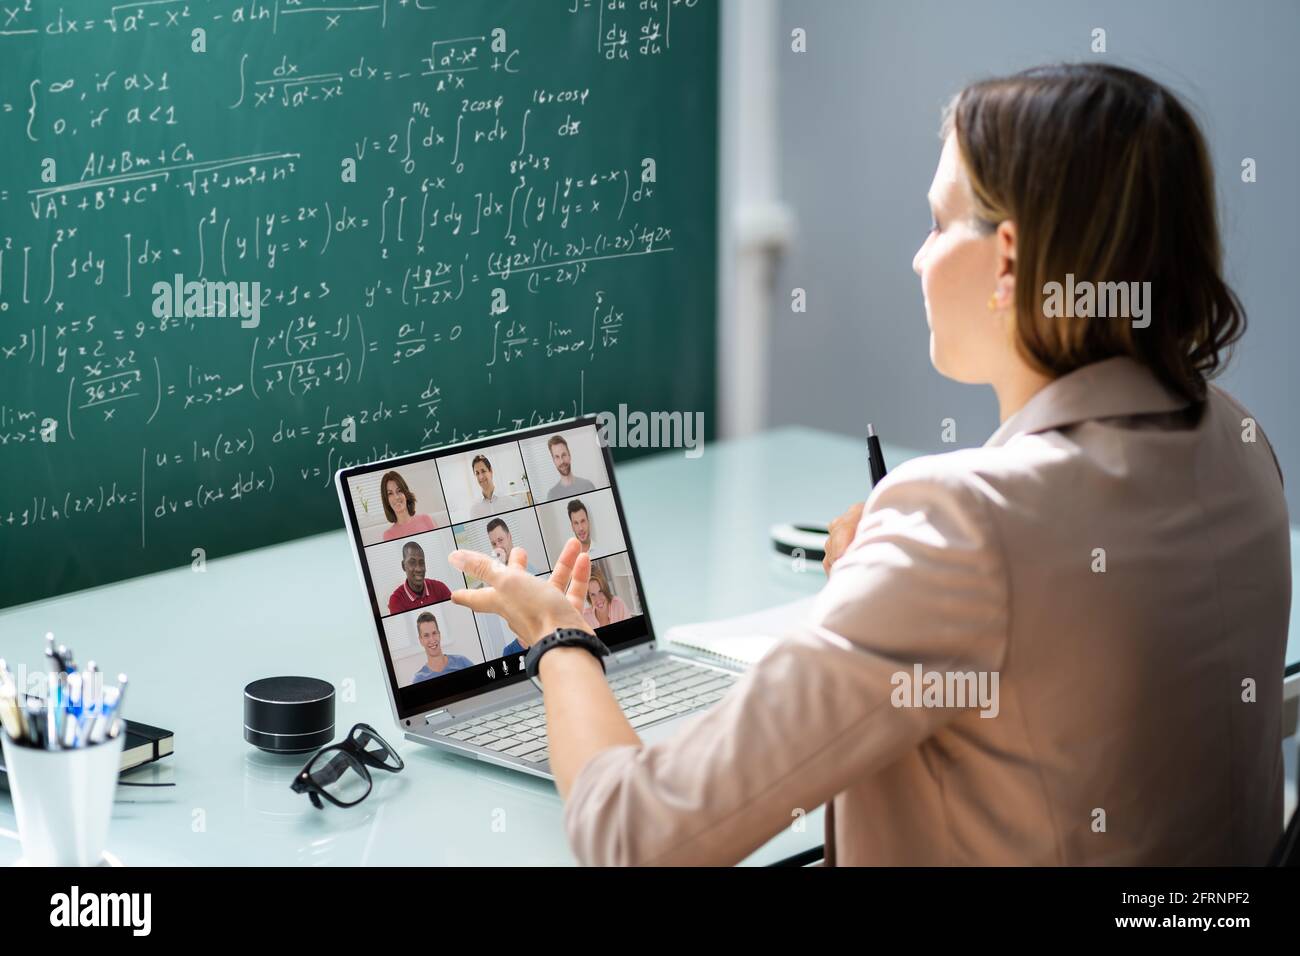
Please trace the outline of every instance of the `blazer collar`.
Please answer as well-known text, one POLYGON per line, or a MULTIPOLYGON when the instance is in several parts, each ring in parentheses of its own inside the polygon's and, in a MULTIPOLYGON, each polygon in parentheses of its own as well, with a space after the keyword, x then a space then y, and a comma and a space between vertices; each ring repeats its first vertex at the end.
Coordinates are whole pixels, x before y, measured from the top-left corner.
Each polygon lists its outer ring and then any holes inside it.
POLYGON ((1120 416, 1169 412, 1187 407, 1191 401, 1164 387, 1154 375, 1135 359, 1127 356, 1117 356, 1084 366, 1055 380, 1036 393, 1023 407, 1004 422, 985 443, 985 447, 1000 447, 1018 435, 1046 431, 1089 420, 1120 416))

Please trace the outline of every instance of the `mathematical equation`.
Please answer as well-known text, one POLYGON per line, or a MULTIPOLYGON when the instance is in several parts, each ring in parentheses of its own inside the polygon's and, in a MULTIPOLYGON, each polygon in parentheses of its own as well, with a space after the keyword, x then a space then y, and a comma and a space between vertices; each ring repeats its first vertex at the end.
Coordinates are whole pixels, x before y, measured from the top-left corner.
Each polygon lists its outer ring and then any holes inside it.
POLYGON ((77 552, 79 536, 115 535, 161 555, 113 568, 80 564, 65 581, 35 581, 20 595, 0 587, 0 604, 185 562, 187 537, 240 513, 264 530, 252 546, 339 525, 331 475, 344 465, 561 419, 623 402, 666 408, 670 394, 712 394, 705 381, 674 384, 663 373, 666 358, 708 365, 698 326, 712 320, 715 230, 716 8, 704 0, 539 0, 535 3, 434 3, 430 0, 82 0, 0 0, 0 422, 0 573, 24 575, 10 560, 22 534, 53 535, 77 552), (286 496, 304 501, 299 514, 275 513, 286 496))

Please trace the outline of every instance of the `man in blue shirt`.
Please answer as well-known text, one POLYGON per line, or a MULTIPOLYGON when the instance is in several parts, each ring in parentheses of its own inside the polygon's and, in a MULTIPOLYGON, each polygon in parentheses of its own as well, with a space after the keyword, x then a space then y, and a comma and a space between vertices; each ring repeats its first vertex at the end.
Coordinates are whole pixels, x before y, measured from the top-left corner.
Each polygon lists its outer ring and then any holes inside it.
POLYGON ((418 638, 426 653, 426 663, 414 674, 412 684, 437 677, 472 666, 473 661, 461 655, 447 655, 442 650, 440 629, 435 614, 426 610, 418 616, 416 622, 418 638))

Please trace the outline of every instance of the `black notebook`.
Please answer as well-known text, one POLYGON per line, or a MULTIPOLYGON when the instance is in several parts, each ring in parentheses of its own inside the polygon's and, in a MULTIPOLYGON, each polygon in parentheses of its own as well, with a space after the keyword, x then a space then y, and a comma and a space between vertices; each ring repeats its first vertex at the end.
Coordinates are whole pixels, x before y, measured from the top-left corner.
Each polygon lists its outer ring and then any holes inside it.
MULTIPOLYGON (((171 731, 132 720, 124 720, 126 736, 121 756, 120 771, 126 771, 156 761, 174 752, 174 735, 171 731)), ((2 753, 0 756, 0 774, 5 774, 5 770, 2 753)), ((7 773, 3 778, 7 784, 7 773)))

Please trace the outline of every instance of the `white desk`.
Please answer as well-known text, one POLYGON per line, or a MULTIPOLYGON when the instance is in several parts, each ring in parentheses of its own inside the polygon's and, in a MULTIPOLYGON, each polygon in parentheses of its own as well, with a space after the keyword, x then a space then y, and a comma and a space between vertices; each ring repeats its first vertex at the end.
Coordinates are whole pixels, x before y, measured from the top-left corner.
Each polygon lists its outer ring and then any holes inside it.
MULTIPOLYGON (((392 721, 374 646, 373 630, 345 536, 339 531, 209 563, 203 575, 185 568, 0 612, 0 655, 36 666, 47 629, 79 654, 132 677, 128 715, 175 730, 178 753, 130 779, 175 779, 174 789, 119 788, 109 847, 125 864, 572 864, 562 830, 562 804, 550 783, 408 743, 392 721), (359 720, 373 724, 402 753, 408 767, 400 775, 376 774, 375 792, 357 808, 316 810, 288 786, 303 757, 272 757, 251 749, 242 739, 242 688, 251 679, 276 674, 305 674, 330 680, 340 691, 336 728, 339 736, 359 720)), ((867 494, 867 467, 863 442, 804 429, 784 429, 744 441, 709 446, 697 461, 671 451, 619 468, 618 475, 653 623, 660 634, 672 625, 748 612, 815 593, 824 578, 815 564, 800 575, 770 550, 767 527, 781 521, 826 520, 867 494)), ((785 830, 746 862, 767 864, 822 842, 821 810, 808 815, 803 833, 785 830)), ((1294 604, 1288 662, 1300 659, 1300 608, 1294 604)), ((15 829, 12 804, 0 796, 0 828, 15 829)), ((0 864, 18 858, 17 842, 0 840, 0 864)), ((886 447, 891 467, 906 454, 886 447)))
MULTIPOLYGON (((118 788, 109 848, 127 864, 572 864, 564 836, 561 801, 551 783, 408 743, 390 716, 369 618, 345 535, 340 531, 210 562, 201 575, 187 567, 0 612, 0 655, 37 666, 47 630, 85 659, 131 676, 127 715, 175 730, 177 754, 129 779, 175 780, 175 788, 118 788), (330 680, 340 692, 335 731, 340 737, 354 722, 367 721, 401 751, 407 766, 401 775, 375 774, 375 792, 356 808, 317 810, 288 786, 304 757, 275 757, 253 750, 242 738, 242 687, 252 679, 275 674, 305 674, 330 680)), ((828 519, 867 492, 866 463, 861 443, 812 431, 786 430, 739 443, 708 446, 699 460, 668 452, 619 468, 618 476, 655 628, 755 610, 813 593, 824 579, 818 568, 796 575, 789 561, 771 556, 766 528, 776 521, 828 519)), ((802 834, 786 830, 751 858, 752 863, 769 863, 822 843, 821 810, 807 816, 802 834)), ((12 803, 1 796, 0 828, 15 830, 12 803)), ((0 864, 18 858, 17 842, 0 840, 0 864)))

